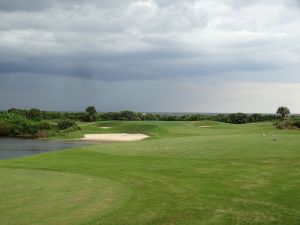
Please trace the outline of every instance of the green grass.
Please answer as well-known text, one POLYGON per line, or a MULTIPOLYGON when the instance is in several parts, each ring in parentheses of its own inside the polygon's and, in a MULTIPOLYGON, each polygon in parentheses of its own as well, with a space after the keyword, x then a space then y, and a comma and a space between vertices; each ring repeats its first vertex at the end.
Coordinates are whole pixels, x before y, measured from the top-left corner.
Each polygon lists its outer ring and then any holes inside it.
POLYGON ((6 225, 25 224, 82 224, 87 220, 91 220, 97 218, 101 215, 109 213, 111 208, 117 208, 129 198, 131 192, 119 183, 102 178, 97 177, 60 172, 55 172, 44 170, 12 169, 6 169, 2 168, 0 172, 1 187, 0 192, 0 213, 1 211, 0 224, 6 225))
POLYGON ((149 135, 151 135, 151 138, 155 138, 160 137, 160 138, 164 135, 168 133, 168 132, 163 126, 159 125, 158 126, 159 122, 137 122, 133 121, 128 123, 116 121, 107 121, 103 122, 83 123, 78 124, 81 128, 82 129, 68 134, 64 136, 58 136, 50 138, 52 139, 67 139, 80 138, 84 136, 84 134, 91 134, 112 133, 141 133, 149 135), (100 127, 111 127, 108 129, 103 129, 100 127))
POLYGON ((81 124, 82 130, 73 133, 67 138, 76 138, 88 133, 112 133, 125 132, 150 134, 151 138, 139 142, 117 143, 108 143, 43 154, 0 162, 0 224, 44 224, 63 225, 67 224, 136 225, 145 224, 149 225, 166 224, 170 225, 217 224, 300 224, 300 132, 291 130, 277 130, 269 123, 235 125, 204 121, 204 122, 99 122, 89 124, 81 124), (100 126, 111 126, 111 129, 101 129, 100 126), (209 128, 203 128, 199 126, 212 126, 209 128))

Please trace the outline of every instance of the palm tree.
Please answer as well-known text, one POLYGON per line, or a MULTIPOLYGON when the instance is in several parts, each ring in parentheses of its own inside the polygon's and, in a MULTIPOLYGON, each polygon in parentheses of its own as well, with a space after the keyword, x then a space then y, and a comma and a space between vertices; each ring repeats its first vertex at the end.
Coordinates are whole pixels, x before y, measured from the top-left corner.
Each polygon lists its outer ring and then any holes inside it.
POLYGON ((286 107, 282 106, 278 108, 276 113, 280 115, 282 120, 290 114, 290 110, 286 107))

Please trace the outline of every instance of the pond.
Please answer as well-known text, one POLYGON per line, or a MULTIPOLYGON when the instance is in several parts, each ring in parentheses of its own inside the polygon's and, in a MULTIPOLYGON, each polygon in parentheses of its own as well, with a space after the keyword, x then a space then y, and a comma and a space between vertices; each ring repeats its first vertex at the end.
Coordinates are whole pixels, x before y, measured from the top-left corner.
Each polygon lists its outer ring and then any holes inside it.
POLYGON ((87 142, 78 141, 74 140, 75 141, 57 140, 48 140, 32 139, 10 138, 0 138, 0 160, 3 159, 9 159, 36 154, 52 151, 56 150, 60 150, 68 148, 70 148, 87 144, 87 142))

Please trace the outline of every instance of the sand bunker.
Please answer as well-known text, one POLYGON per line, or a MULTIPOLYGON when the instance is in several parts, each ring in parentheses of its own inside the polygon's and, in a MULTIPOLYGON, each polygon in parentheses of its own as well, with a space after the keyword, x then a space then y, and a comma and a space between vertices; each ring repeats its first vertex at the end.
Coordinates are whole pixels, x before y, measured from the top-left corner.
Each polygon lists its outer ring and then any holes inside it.
POLYGON ((110 129, 112 127, 99 127, 102 129, 110 129))
POLYGON ((198 126, 202 128, 208 128, 212 126, 210 126, 198 126))
POLYGON ((113 134, 86 134, 82 140, 97 141, 138 141, 146 138, 150 136, 143 134, 137 134, 119 133, 115 133, 113 134))

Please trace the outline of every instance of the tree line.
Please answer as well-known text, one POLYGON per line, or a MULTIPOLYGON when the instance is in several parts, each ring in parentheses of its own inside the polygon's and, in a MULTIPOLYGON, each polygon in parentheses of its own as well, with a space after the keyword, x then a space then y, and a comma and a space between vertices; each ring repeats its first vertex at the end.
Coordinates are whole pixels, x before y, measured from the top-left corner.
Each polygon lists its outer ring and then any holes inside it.
POLYGON ((96 108, 93 106, 88 106, 84 112, 59 112, 43 111, 36 108, 28 109, 30 110, 13 108, 6 112, 21 115, 28 119, 37 121, 42 120, 52 120, 67 119, 75 121, 92 122, 98 120, 109 120, 138 121, 193 121, 210 120, 228 123, 240 124, 247 123, 261 122, 266 121, 272 121, 280 118, 280 115, 272 114, 260 114, 256 113, 252 114, 239 113, 223 114, 211 115, 213 114, 196 114, 174 115, 167 114, 161 113, 147 113, 128 111, 128 110, 117 112, 109 112, 105 113, 101 112, 97 112, 96 108))
POLYGON ((0 136, 8 136, 13 137, 20 136, 18 137, 39 138, 43 138, 51 136, 64 135, 76 130, 79 130, 80 128, 74 120, 67 119, 49 120, 43 120, 39 114, 39 110, 33 109, 35 110, 28 110, 25 115, 23 111, 18 111, 18 113, 12 112, 0 112, 0 136))
POLYGON ((300 118, 290 117, 290 110, 286 107, 279 107, 276 114, 253 114, 237 113, 212 115, 204 114, 197 114, 175 115, 155 113, 145 113, 129 111, 113 112, 102 113, 97 111, 94 106, 88 106, 84 112, 59 112, 43 111, 37 108, 28 109, 22 109, 12 108, 5 112, 0 112, 0 136, 14 136, 37 137, 46 137, 60 135, 66 135, 71 132, 80 129, 76 122, 81 121, 85 122, 117 120, 128 121, 194 121, 209 120, 227 123, 240 124, 268 121, 273 121, 276 127, 282 129, 300 128, 300 118))

